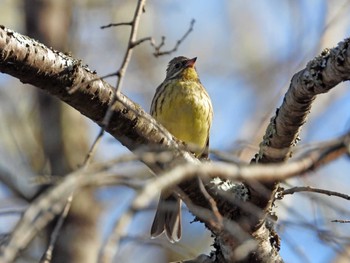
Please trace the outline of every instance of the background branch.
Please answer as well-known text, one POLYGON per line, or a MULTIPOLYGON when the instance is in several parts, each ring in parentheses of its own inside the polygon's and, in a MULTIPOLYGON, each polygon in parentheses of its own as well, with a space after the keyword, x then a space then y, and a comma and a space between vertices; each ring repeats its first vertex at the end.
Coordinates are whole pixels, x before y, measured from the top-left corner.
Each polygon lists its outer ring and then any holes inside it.
POLYGON ((334 196, 342 198, 346 200, 350 200, 350 196, 346 194, 340 193, 339 192, 322 189, 312 187, 308 186, 302 187, 298 186, 300 187, 294 187, 287 189, 285 189, 281 190, 278 194, 278 198, 282 198, 286 195, 292 194, 300 192, 306 192, 323 194, 329 196, 334 196))
MULTIPOLYGON (((111 260, 118 247, 119 241, 130 223, 131 216, 135 211, 139 211, 144 209, 150 205, 151 201, 157 197, 159 191, 178 185, 181 182, 187 181, 190 177, 201 176, 201 179, 218 177, 235 181, 240 180, 280 180, 292 176, 304 173, 319 166, 319 164, 325 164, 347 152, 339 150, 349 147, 349 135, 331 141, 319 148, 316 148, 306 153, 303 157, 290 163, 283 164, 259 165, 240 165, 220 163, 203 163, 199 165, 194 164, 190 164, 179 166, 167 172, 162 176, 152 179, 138 194, 132 203, 129 212, 125 213, 116 225, 114 233, 110 236, 109 241, 104 249, 103 262, 107 262, 111 260)), ((27 246, 33 237, 53 219, 55 215, 61 213, 65 206, 67 198, 73 193, 87 186, 113 183, 118 184, 122 183, 126 179, 117 177, 110 179, 115 174, 104 170, 111 164, 111 162, 101 164, 91 164, 88 169, 83 168, 65 177, 62 182, 49 191, 43 194, 36 200, 30 204, 23 217, 12 233, 9 243, 4 250, 0 258, 0 262, 11 262, 20 250, 27 246)), ((121 163, 132 159, 123 157, 114 161, 113 163, 121 163)), ((226 235, 214 232, 218 237, 226 235)), ((206 219, 209 223, 215 216, 206 219)), ((136 178, 131 178, 130 186, 136 178)), ((227 242, 222 242, 222 245, 227 245, 227 242)), ((236 237, 240 240, 241 236, 236 237)), ((243 244, 240 241, 239 246, 243 244)))

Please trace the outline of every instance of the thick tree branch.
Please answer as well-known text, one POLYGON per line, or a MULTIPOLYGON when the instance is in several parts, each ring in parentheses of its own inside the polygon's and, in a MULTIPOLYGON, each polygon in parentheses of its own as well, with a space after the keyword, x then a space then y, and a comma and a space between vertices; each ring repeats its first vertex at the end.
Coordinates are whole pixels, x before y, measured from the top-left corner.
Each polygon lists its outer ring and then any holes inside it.
MULTIPOLYGON (((301 127, 305 123, 313 102, 317 95, 323 93, 327 92, 341 82, 345 81, 350 79, 350 50, 349 46, 350 40, 349 38, 338 44, 338 46, 332 49, 326 49, 317 57, 308 63, 306 68, 295 74, 292 79, 289 89, 285 95, 282 105, 276 110, 276 114, 272 118, 261 143, 259 152, 252 161, 263 163, 275 163, 285 161, 291 157, 292 152, 292 148, 296 145, 301 127)), ((251 193, 251 202, 261 208, 267 213, 271 212, 274 197, 278 188, 278 181, 273 182, 268 182, 261 185, 271 194, 261 194, 254 184, 246 183, 251 193)), ((263 225, 265 221, 258 218, 257 225, 253 229, 263 225)))
POLYGON ((260 145, 260 151, 257 157, 257 161, 264 163, 279 162, 287 160, 291 155, 292 147, 296 144, 301 127, 306 121, 307 116, 310 112, 312 103, 317 95, 327 92, 341 82, 345 81, 350 79, 350 39, 346 39, 339 43, 338 46, 332 49, 326 49, 317 57, 308 63, 306 68, 295 74, 293 77, 288 91, 285 95, 282 105, 277 109, 276 114, 272 119, 264 137, 264 141, 260 145))

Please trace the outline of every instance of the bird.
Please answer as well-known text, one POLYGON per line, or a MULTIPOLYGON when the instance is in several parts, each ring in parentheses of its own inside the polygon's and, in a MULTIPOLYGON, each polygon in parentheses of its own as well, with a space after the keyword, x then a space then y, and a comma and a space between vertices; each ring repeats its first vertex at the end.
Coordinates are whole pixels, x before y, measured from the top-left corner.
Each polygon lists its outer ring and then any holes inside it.
MULTIPOLYGON (((213 117, 213 108, 211 100, 206 90, 200 81, 195 65, 197 57, 191 59, 183 56, 179 56, 172 59, 169 63, 166 72, 165 80, 159 85, 152 100, 150 112, 153 118, 167 129, 171 134, 184 143, 194 156, 200 159, 208 157, 209 139, 209 134, 213 117)), ((173 243, 179 241, 181 237, 181 200, 170 191, 164 191, 161 193, 154 220, 151 229, 151 237, 155 238, 165 232, 169 241, 173 243)))

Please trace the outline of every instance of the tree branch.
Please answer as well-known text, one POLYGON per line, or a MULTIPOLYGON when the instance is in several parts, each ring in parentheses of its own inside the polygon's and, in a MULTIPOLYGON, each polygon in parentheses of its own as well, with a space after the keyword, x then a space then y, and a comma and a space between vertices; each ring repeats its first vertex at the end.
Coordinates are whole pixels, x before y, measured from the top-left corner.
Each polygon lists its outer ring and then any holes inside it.
MULTIPOLYGON (((261 143, 259 152, 252 161, 262 163, 276 163, 285 161, 291 157, 293 148, 299 140, 299 133, 302 126, 305 123, 313 102, 317 95, 323 93, 327 92, 341 82, 345 81, 350 79, 350 50, 349 46, 350 40, 349 37, 332 49, 326 49, 317 57, 309 62, 305 68, 294 75, 291 81, 290 87, 285 95, 282 105, 276 110, 276 114, 271 119, 261 143)), ((251 194, 251 202, 256 205, 267 213, 272 209, 274 197, 278 188, 278 181, 273 182, 267 182, 262 185, 270 194, 262 195, 255 185, 248 183, 246 184, 251 194)), ((257 217, 256 225, 252 229, 261 227, 265 222, 257 217)))
POLYGON ((322 189, 312 187, 308 186, 304 186, 306 187, 294 187, 287 189, 282 189, 278 194, 278 198, 282 199, 285 195, 292 194, 300 192, 306 192, 323 194, 329 196, 334 196, 345 199, 346 200, 350 200, 350 195, 345 194, 333 191, 322 189))
MULTIPOLYGON (((107 258, 111 259, 117 248, 120 239, 124 237, 123 234, 130 222, 130 215, 135 211, 139 211, 147 207, 158 195, 159 191, 175 186, 182 182, 199 175, 202 179, 218 177, 235 181, 246 180, 279 180, 286 179, 292 176, 305 173, 329 162, 347 152, 350 145, 350 134, 330 141, 321 147, 311 150, 293 162, 284 164, 256 165, 216 163, 187 164, 179 166, 150 181, 137 195, 131 205, 130 211, 123 215, 110 238, 110 241, 105 249, 108 253, 107 258)), ((113 173, 104 170, 111 167, 112 162, 100 164, 92 164, 87 168, 83 168, 70 174, 63 179, 59 185, 53 187, 51 191, 46 192, 33 202, 25 212, 21 220, 12 233, 9 243, 0 258, 0 262, 11 262, 19 251, 25 247, 36 234, 58 214, 64 209, 68 197, 73 193, 84 187, 92 185, 115 184, 125 183, 125 179, 121 177, 113 177, 113 173)), ((123 157, 118 160, 114 160, 114 164, 132 160, 133 159, 123 157)), ((214 232, 215 236, 222 237, 228 234, 214 232)), ((233 239, 230 237, 238 232, 233 233, 229 233, 230 240, 240 239, 241 235, 233 239)), ((229 256, 234 256, 235 250, 225 252, 231 255, 229 256)), ((228 262, 228 258, 223 251, 224 259, 228 262)), ((145 153, 143 160, 150 159, 145 153)), ((131 178, 130 181, 135 184, 135 178, 131 178)), ((222 246, 227 245, 227 242, 222 242, 222 246)), ((269 237, 263 242, 269 242, 269 237)), ((216 216, 206 219, 209 221, 216 216)), ((153 157, 153 161, 158 160, 153 157)))
POLYGON ((153 54, 156 57, 164 55, 168 55, 173 53, 177 51, 178 48, 181 44, 193 30, 195 19, 192 19, 190 23, 189 29, 188 29, 182 37, 178 40, 177 41, 175 45, 172 49, 165 51, 160 51, 160 50, 165 44, 165 39, 164 35, 161 39, 161 43, 158 45, 151 41, 151 45, 153 46, 155 50, 153 54))

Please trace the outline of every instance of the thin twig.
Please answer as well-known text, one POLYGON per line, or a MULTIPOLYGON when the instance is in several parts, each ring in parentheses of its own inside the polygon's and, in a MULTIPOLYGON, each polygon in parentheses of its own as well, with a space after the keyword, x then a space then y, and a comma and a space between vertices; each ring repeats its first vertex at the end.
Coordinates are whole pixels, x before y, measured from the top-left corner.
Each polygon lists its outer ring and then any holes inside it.
POLYGON ((164 55, 169 54, 176 51, 179 46, 185 39, 189 35, 193 28, 195 21, 193 18, 190 24, 190 27, 184 35, 177 42, 174 48, 168 51, 160 52, 160 48, 164 45, 165 37, 162 38, 160 45, 156 46, 152 37, 147 37, 137 40, 136 41, 137 32, 141 14, 144 12, 144 8, 146 0, 139 0, 138 4, 136 8, 133 20, 130 22, 111 24, 102 27, 100 28, 105 28, 114 26, 129 25, 131 26, 131 30, 129 38, 128 47, 126 52, 121 66, 117 72, 106 75, 100 78, 93 79, 76 86, 70 89, 69 92, 71 94, 78 90, 82 85, 87 85, 91 82, 113 76, 117 76, 117 82, 115 90, 111 102, 105 115, 103 120, 101 129, 94 142, 90 149, 85 161, 89 161, 92 156, 94 149, 96 149, 96 145, 101 139, 104 134, 105 129, 108 125, 113 113, 112 109, 114 104, 118 99, 118 93, 122 84, 126 69, 130 61, 131 56, 133 48, 138 45, 146 41, 150 41, 151 45, 155 48, 155 52, 156 56, 164 55))
MULTIPOLYGON (((53 231, 51 234, 50 238, 50 242, 48 247, 43 257, 40 262, 43 263, 47 263, 51 262, 52 258, 52 252, 60 231, 66 218, 67 218, 69 212, 72 204, 74 193, 73 191, 72 193, 68 198, 64 208, 57 221, 53 231)), ((97 146, 103 137, 104 131, 105 130, 101 129, 100 132, 93 143, 84 161, 83 166, 83 170, 87 167, 91 160, 93 155, 97 148, 97 146)))
POLYGON ((157 46, 156 47, 155 43, 151 43, 151 44, 155 49, 155 53, 159 53, 161 48, 165 45, 165 40, 166 38, 167 37, 163 36, 161 37, 161 41, 159 45, 157 46))
POLYGON ((334 196, 342 198, 348 200, 350 200, 350 196, 345 194, 333 191, 323 189, 315 188, 309 186, 306 186, 302 187, 295 187, 288 189, 283 190, 278 193, 278 198, 284 198, 282 197, 289 194, 293 194, 299 192, 310 192, 324 194, 330 196, 334 196))
POLYGON ((350 223, 350 220, 331 220, 331 222, 340 223, 350 223))
MULTIPOLYGON (((130 23, 131 27, 131 30, 128 43, 128 46, 121 65, 117 72, 113 75, 117 75, 117 81, 114 93, 113 94, 111 102, 105 115, 103 120, 101 129, 96 139, 95 140, 94 144, 99 142, 104 133, 106 127, 108 127, 111 118, 113 114, 113 110, 112 109, 114 104, 118 98, 118 92, 120 91, 126 70, 130 61, 133 49, 135 45, 140 17, 143 11, 146 0, 139 0, 135 11, 133 19, 130 23)), ((90 148, 94 150, 95 145, 90 148)))
POLYGON ((201 191, 204 196, 208 201, 210 205, 212 212, 216 220, 210 220, 210 223, 213 224, 213 228, 222 229, 223 227, 223 218, 218 209, 217 205, 215 201, 205 188, 205 187, 200 177, 198 177, 199 187, 201 191))
POLYGON ((171 50, 165 51, 160 51, 161 47, 164 46, 165 42, 165 38, 163 35, 162 38, 161 42, 157 47, 152 41, 151 44, 153 46, 155 50, 156 51, 152 54, 156 57, 164 55, 168 55, 172 53, 177 51, 178 48, 181 44, 193 30, 195 19, 192 19, 190 23, 190 27, 189 28, 181 38, 177 41, 175 45, 171 50))
POLYGON ((0 209, 0 214, 1 216, 12 215, 19 215, 19 216, 23 213, 25 212, 26 208, 27 207, 19 207, 17 208, 12 208, 4 209, 0 209))
MULTIPOLYGON (((64 208, 58 219, 58 220, 52 233, 51 232, 50 242, 48 247, 41 261, 43 263, 47 263, 51 262, 52 256, 52 252, 60 231, 63 225, 64 221, 68 215, 73 199, 74 192, 72 192, 72 193, 68 198, 64 208)), ((89 163, 94 153, 97 148, 97 146, 102 138, 104 131, 105 130, 101 129, 99 134, 92 145, 84 161, 83 166, 82 168, 85 170, 89 163)))
POLYGON ((144 42, 147 41, 151 41, 149 42, 153 43, 153 38, 151 37, 147 37, 140 39, 131 43, 131 47, 133 48, 138 45, 139 45, 144 42))
MULTIPOLYGON (((93 152, 96 148, 96 144, 100 141, 104 133, 105 129, 108 125, 113 113, 112 108, 113 105, 118 98, 118 92, 120 89, 125 72, 130 60, 132 53, 133 48, 138 45, 146 41, 150 41, 151 44, 156 50, 154 54, 156 56, 170 54, 176 51, 180 45, 190 33, 193 29, 195 21, 193 18, 189 28, 186 32, 177 42, 173 49, 168 51, 160 52, 160 48, 165 44, 165 38, 163 35, 161 43, 157 46, 155 45, 152 37, 147 37, 137 40, 136 39, 137 31, 141 13, 144 12, 144 7, 146 0, 140 0, 136 9, 133 21, 125 23, 110 24, 100 28, 105 28, 113 26, 130 25, 132 27, 129 39, 128 48, 124 57, 122 64, 120 68, 116 73, 112 73, 107 75, 102 78, 105 78, 113 76, 117 76, 117 82, 115 92, 113 96, 112 102, 109 107, 106 113, 104 118, 102 127, 89 152, 85 160, 87 163, 91 157, 93 152)), ((88 83, 83 83, 71 89, 68 93, 73 93, 78 89, 80 85, 86 85, 90 82, 97 80, 101 78, 90 80, 88 83)))
MULTIPOLYGON (((41 258, 41 263, 47 263, 51 262, 52 258, 52 252, 60 231, 66 218, 67 218, 69 212, 72 204, 74 193, 73 191, 72 193, 67 199, 67 201, 64 208, 57 221, 53 231, 51 234, 50 238, 50 242, 48 247, 42 259, 41 258)), ((91 160, 93 155, 97 148, 97 146, 103 137, 104 131, 105 130, 101 129, 99 134, 96 138, 89 151, 84 161, 83 166, 83 170, 87 167, 91 160)))
POLYGON ((69 89, 68 93, 71 94, 75 92, 83 86, 88 85, 92 82, 114 76, 117 76, 117 81, 115 89, 110 103, 107 111, 104 117, 100 131, 91 147, 89 152, 83 164, 88 163, 92 156, 92 155, 96 148, 98 143, 101 139, 104 134, 105 129, 108 125, 113 113, 112 109, 114 104, 118 98, 118 93, 121 87, 124 76, 129 63, 131 58, 133 48, 138 45, 146 41, 152 41, 151 37, 141 39, 136 41, 137 32, 141 14, 144 12, 144 7, 146 0, 139 0, 134 14, 133 20, 130 22, 125 22, 106 25, 101 27, 102 29, 114 26, 119 26, 126 25, 131 26, 131 30, 130 34, 127 48, 121 65, 117 72, 108 74, 102 77, 89 80, 73 87, 69 89))
POLYGON ((100 129, 100 131, 96 138, 95 139, 86 157, 84 161, 83 166, 87 166, 90 162, 97 148, 97 147, 101 140, 104 134, 105 129, 100 129))
MULTIPOLYGON (((87 166, 96 150, 99 143, 104 135, 105 129, 108 126, 113 113, 112 107, 118 98, 118 93, 120 89, 126 70, 131 58, 133 48, 139 44, 150 39, 142 39, 137 42, 136 41, 137 32, 141 14, 144 12, 144 7, 146 0, 139 0, 135 11, 133 20, 130 22, 124 23, 110 24, 106 26, 102 26, 101 29, 114 26, 119 26, 126 25, 131 26, 131 30, 129 38, 128 46, 122 63, 120 69, 115 73, 109 74, 104 77, 117 76, 117 83, 113 94, 112 101, 109 105, 108 109, 104 117, 100 131, 93 143, 84 161, 83 167, 87 166)), ((68 213, 70 205, 68 201, 64 210, 68 210, 66 214, 62 213, 60 219, 64 220, 68 213)), ((77 90, 77 87, 74 87, 74 89, 70 90, 71 93, 77 90)), ((73 193, 72 193, 69 198, 73 198, 73 193)))
POLYGON ((67 202, 62 212, 60 217, 59 217, 57 222, 52 233, 51 232, 50 240, 48 248, 45 253, 43 257, 40 261, 42 263, 47 263, 51 262, 52 258, 52 253, 55 244, 59 235, 59 233, 63 225, 64 221, 67 216, 71 206, 73 198, 73 193, 67 200, 67 202))
POLYGON ((132 26, 133 24, 133 22, 122 22, 120 23, 111 23, 107 25, 102 26, 99 28, 103 29, 111 27, 124 26, 132 26))
POLYGON ((133 45, 136 41, 137 33, 139 25, 140 18, 143 11, 144 5, 145 7, 146 0, 139 0, 133 17, 131 30, 128 43, 128 47, 123 59, 120 69, 118 70, 118 74, 119 76, 117 80, 116 87, 115 95, 117 95, 117 92, 119 92, 125 73, 126 70, 130 61, 133 50, 133 45))

